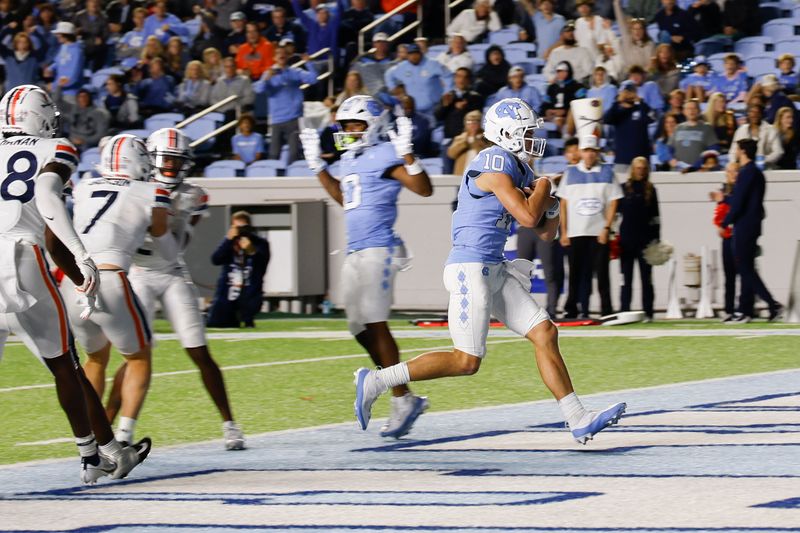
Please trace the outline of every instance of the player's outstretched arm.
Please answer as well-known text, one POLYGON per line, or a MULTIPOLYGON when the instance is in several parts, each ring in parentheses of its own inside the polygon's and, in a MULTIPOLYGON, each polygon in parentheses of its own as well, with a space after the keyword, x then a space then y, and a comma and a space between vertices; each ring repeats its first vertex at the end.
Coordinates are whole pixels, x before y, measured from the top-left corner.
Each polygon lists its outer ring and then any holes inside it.
POLYGON ((83 276, 75 261, 74 256, 64 244, 63 244, 47 225, 45 228, 45 242, 46 248, 55 263, 74 284, 79 288, 83 283, 83 276))
POLYGON ((388 131, 388 135, 398 158, 403 160, 404 166, 395 168, 390 175, 402 183, 404 187, 421 196, 428 197, 433 194, 433 187, 430 178, 422 165, 413 153, 412 135, 413 131, 413 122, 407 117, 397 117, 396 122, 397 131, 388 131))
POLYGON ((74 228, 70 217, 62 198, 64 184, 69 180, 70 170, 67 166, 60 163, 53 162, 46 165, 36 179, 34 194, 37 208, 45 220, 46 225, 54 235, 66 248, 73 257, 75 263, 81 274, 82 282, 77 288, 89 296, 94 296, 99 282, 97 268, 84 247, 74 228))
POLYGON ((517 221, 520 225, 530 228, 536 227, 547 209, 551 207, 552 201, 550 194, 550 181, 546 179, 539 179, 532 183, 534 187, 529 196, 522 190, 514 186, 513 182, 510 176, 504 173, 482 173, 475 183, 482 190, 493 193, 506 209, 517 221))
POLYGON ((157 248, 160 253, 161 257, 170 262, 177 260, 179 250, 179 246, 174 235, 170 230, 169 225, 169 209, 165 207, 154 207, 152 210, 152 216, 151 225, 149 231, 157 248))
POLYGON ((317 176, 321 184, 332 198, 341 205, 343 205, 343 197, 340 182, 333 177, 327 170, 327 165, 321 158, 322 153, 319 136, 316 130, 309 128, 304 128, 300 134, 300 138, 305 158, 309 167, 317 176))

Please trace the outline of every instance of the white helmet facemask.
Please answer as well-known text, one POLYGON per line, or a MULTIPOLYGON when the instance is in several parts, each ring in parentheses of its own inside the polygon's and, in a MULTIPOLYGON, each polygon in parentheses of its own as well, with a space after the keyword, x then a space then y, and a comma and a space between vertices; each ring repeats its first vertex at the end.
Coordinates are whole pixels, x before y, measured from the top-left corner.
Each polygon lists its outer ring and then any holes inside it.
POLYGON ((190 143, 188 136, 176 128, 162 128, 152 133, 147 140, 147 149, 154 167, 153 179, 170 190, 174 189, 181 184, 193 165, 190 143))
POLYGON ((349 98, 343 102, 337 112, 335 117, 341 131, 333 132, 334 142, 337 150, 343 151, 360 150, 373 145, 379 143, 386 128, 388 115, 382 104, 372 97, 365 95, 358 95, 349 98), (352 121, 358 121, 366 124, 366 129, 361 132, 345 132, 345 124, 352 121))

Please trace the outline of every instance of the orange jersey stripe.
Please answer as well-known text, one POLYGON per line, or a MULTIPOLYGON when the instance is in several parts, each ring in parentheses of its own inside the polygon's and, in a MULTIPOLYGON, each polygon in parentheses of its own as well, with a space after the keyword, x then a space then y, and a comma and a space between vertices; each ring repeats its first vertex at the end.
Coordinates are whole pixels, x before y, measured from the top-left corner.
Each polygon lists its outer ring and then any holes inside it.
POLYGON ((13 97, 11 102, 11 106, 9 114, 10 121, 10 125, 15 125, 15 109, 17 104, 21 97, 26 91, 26 89, 19 89, 13 97))
POLYGON ((59 144, 55 147, 57 151, 64 151, 77 156, 78 154, 77 150, 75 149, 71 146, 63 144, 59 144))
POLYGON ((38 246, 33 246, 39 268, 42 276, 50 294, 54 301, 57 310, 61 343, 61 354, 67 353, 69 348, 68 341, 68 331, 67 316, 62 301, 58 292, 47 269, 42 252, 38 246))
POLYGON ((123 286, 126 304, 134 322, 137 337, 139 344, 139 350, 143 350, 146 346, 146 344, 143 325, 135 308, 133 300, 134 296, 132 292, 125 273, 123 272, 117 272, 120 278, 123 286))

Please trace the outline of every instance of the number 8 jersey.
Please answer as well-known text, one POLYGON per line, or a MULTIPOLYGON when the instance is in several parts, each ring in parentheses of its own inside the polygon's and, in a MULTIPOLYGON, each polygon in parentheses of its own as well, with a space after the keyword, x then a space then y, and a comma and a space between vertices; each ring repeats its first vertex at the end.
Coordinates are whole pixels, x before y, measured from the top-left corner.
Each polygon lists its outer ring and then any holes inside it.
POLYGON ((132 262, 134 253, 143 244, 152 220, 152 209, 158 207, 170 208, 169 192, 153 183, 123 179, 94 178, 82 180, 73 191, 74 203, 73 224, 86 249, 96 264, 113 264, 128 272, 132 262))
POLYGON ((45 166, 53 162, 65 165, 71 173, 75 171, 78 161, 78 152, 71 142, 63 138, 43 138, 25 135, 17 135, 0 139, 0 217, 0 233, 15 240, 43 246, 45 223, 37 208, 34 198, 35 180, 45 166))
POLYGON ((530 186, 534 178, 533 170, 511 153, 498 146, 492 146, 481 151, 469 164, 465 171, 458 195, 458 205, 452 219, 452 249, 446 263, 479 263, 496 264, 505 261, 503 252, 513 218, 494 194, 481 190, 474 182, 484 173, 501 173, 509 176, 515 187, 522 188, 530 186))

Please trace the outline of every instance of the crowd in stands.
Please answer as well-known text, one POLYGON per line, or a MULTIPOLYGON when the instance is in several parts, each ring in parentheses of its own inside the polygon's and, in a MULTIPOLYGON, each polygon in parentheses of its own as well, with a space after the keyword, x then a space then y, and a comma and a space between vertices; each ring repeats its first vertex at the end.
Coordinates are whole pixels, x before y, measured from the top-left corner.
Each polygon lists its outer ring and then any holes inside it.
MULTIPOLYGON (((0 0, 0 44, 4 89, 25 83, 36 83, 50 89, 63 109, 64 129, 82 151, 95 146, 102 137, 121 130, 147 130, 146 119, 161 112, 189 116, 233 94, 239 99, 221 108, 217 126, 248 113, 253 120, 239 120, 239 133, 219 137, 213 152, 250 162, 260 159, 282 160, 284 167, 302 158, 296 132, 305 124, 334 129, 335 107, 354 94, 374 94, 393 114, 411 116, 415 129, 415 146, 422 157, 440 158, 445 172, 463 167, 456 163, 481 145, 474 117, 497 100, 512 96, 524 99, 551 123, 541 134, 554 139, 546 156, 560 156, 564 141, 574 134, 569 102, 586 96, 603 99, 605 153, 623 172, 637 156, 648 158, 653 169, 689 172, 708 168, 706 155, 714 152, 718 166, 724 166, 740 138, 758 140, 758 165, 776 169, 797 168, 799 114, 794 105, 798 83, 794 54, 786 50, 800 49, 800 42, 787 35, 785 46, 756 38, 774 13, 763 11, 755 0, 695 0, 477 0, 454 11, 449 25, 416 38, 409 32, 391 42, 390 36, 416 18, 414 6, 386 19, 366 34, 367 51, 359 55, 359 31, 402 2, 395 0, 273 0, 267 3, 250 0, 68 0, 60 1, 0 0), (321 75, 333 79, 334 93, 328 94, 328 79, 317 81, 321 75)), ((426 4, 426 16, 435 20, 440 7, 426 4)), ((335 147, 330 147, 331 160, 337 159, 335 147)))

